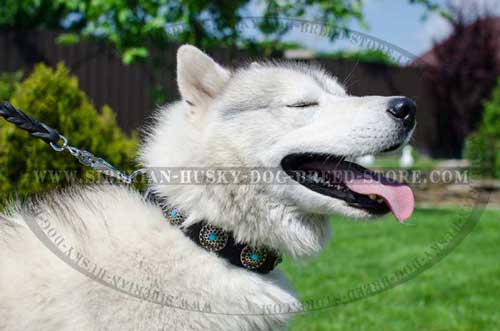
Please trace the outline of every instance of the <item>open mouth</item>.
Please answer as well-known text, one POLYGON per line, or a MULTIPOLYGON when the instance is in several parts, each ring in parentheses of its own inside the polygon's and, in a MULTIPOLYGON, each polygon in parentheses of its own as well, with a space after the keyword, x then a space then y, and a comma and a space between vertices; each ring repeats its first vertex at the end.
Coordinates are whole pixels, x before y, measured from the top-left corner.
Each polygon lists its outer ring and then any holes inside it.
POLYGON ((285 156, 281 162, 282 169, 295 181, 313 191, 327 196, 345 201, 349 206, 364 210, 373 215, 380 215, 392 211, 397 220, 404 221, 410 217, 413 211, 414 205, 413 193, 408 186, 390 179, 354 163, 346 161, 341 157, 328 154, 306 153, 297 153, 285 156))

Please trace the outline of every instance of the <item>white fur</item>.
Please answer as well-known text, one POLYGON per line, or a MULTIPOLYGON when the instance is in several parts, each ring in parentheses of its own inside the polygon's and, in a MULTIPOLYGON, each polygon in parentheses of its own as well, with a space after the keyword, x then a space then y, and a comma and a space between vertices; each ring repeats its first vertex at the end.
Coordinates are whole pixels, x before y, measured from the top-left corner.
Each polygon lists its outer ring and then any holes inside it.
MULTIPOLYGON (((197 246, 178 229, 165 221, 160 209, 144 200, 139 194, 122 187, 98 186, 87 188, 75 188, 20 207, 13 207, 9 213, 0 217, 0 330, 199 330, 284 330, 291 315, 262 313, 264 308, 280 305, 296 310, 300 305, 278 269, 265 276, 237 268, 197 246), (177 298, 172 305, 178 305, 181 299, 210 305, 213 314, 180 310, 139 299, 106 286, 83 274, 49 250, 50 242, 33 232, 48 221, 67 243, 110 273, 177 298)), ((231 72, 216 63, 201 51, 191 46, 182 46, 178 52, 178 83, 182 100, 158 111, 156 125, 149 131, 140 156, 143 165, 148 168, 183 167, 279 167, 281 158, 293 152, 322 152, 351 157, 376 153, 409 137, 386 112, 388 97, 350 97, 332 76, 317 68, 294 64, 256 64, 231 72), (306 108, 286 107, 301 101, 315 101, 320 105, 306 108)), ((328 215, 334 213, 367 218, 367 213, 348 206, 345 202, 316 193, 285 178, 285 185, 257 185, 246 183, 223 185, 162 185, 153 181, 152 189, 188 215, 187 226, 202 219, 233 232, 238 241, 275 248, 289 255, 299 257, 317 254, 325 244, 330 234, 328 215)))

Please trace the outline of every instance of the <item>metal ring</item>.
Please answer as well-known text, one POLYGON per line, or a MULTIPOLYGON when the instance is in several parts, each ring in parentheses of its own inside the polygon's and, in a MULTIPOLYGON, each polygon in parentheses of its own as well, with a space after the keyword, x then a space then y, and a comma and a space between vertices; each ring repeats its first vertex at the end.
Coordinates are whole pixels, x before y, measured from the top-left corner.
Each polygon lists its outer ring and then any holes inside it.
POLYGON ((68 150, 73 156, 78 157, 81 155, 81 151, 78 149, 74 147, 70 146, 67 147, 68 150))
POLYGON ((50 145, 55 151, 60 152, 66 149, 68 145, 68 141, 67 138, 62 135, 59 135, 59 138, 63 140, 63 142, 62 146, 58 146, 58 145, 52 142, 49 142, 50 145))

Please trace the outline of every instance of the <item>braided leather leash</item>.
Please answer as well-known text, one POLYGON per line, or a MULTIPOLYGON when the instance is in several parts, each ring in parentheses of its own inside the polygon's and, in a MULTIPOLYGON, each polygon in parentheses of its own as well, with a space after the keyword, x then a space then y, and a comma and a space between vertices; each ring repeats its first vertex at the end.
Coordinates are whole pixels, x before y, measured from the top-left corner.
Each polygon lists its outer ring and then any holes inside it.
POLYGON ((7 102, 0 102, 0 114, 5 120, 30 133, 32 136, 40 139, 51 146, 55 151, 59 152, 67 150, 82 164, 91 168, 108 176, 114 177, 130 185, 135 177, 146 172, 142 169, 137 170, 129 176, 118 170, 102 158, 94 156, 93 154, 85 150, 81 150, 68 144, 68 140, 64 135, 60 134, 54 129, 34 119, 22 111, 17 109, 7 102), (62 140, 62 145, 57 144, 62 140))
POLYGON ((61 136, 52 128, 44 124, 37 121, 20 110, 13 107, 10 103, 6 102, 2 102, 0 105, 0 116, 4 117, 6 121, 7 121, 28 132, 33 136, 42 140, 49 144, 51 143, 57 145, 58 141, 61 140, 61 136))

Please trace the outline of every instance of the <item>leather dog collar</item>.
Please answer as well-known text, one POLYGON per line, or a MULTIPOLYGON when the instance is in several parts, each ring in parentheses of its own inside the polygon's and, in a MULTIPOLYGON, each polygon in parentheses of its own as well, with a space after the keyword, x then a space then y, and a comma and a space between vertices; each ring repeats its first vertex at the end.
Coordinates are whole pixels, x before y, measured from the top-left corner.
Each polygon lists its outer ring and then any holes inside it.
MULTIPOLYGON (((210 252, 212 252, 223 258, 233 265, 255 272, 263 274, 267 274, 278 264, 282 261, 281 255, 275 250, 264 247, 255 247, 242 243, 236 242, 232 232, 223 230, 222 228, 216 227, 203 220, 187 227, 181 227, 184 234, 201 247, 210 252)), ((180 210, 174 207, 168 205, 166 199, 161 198, 155 194, 150 192, 146 197, 161 208, 164 215, 171 224, 180 227, 185 218, 180 210)))

